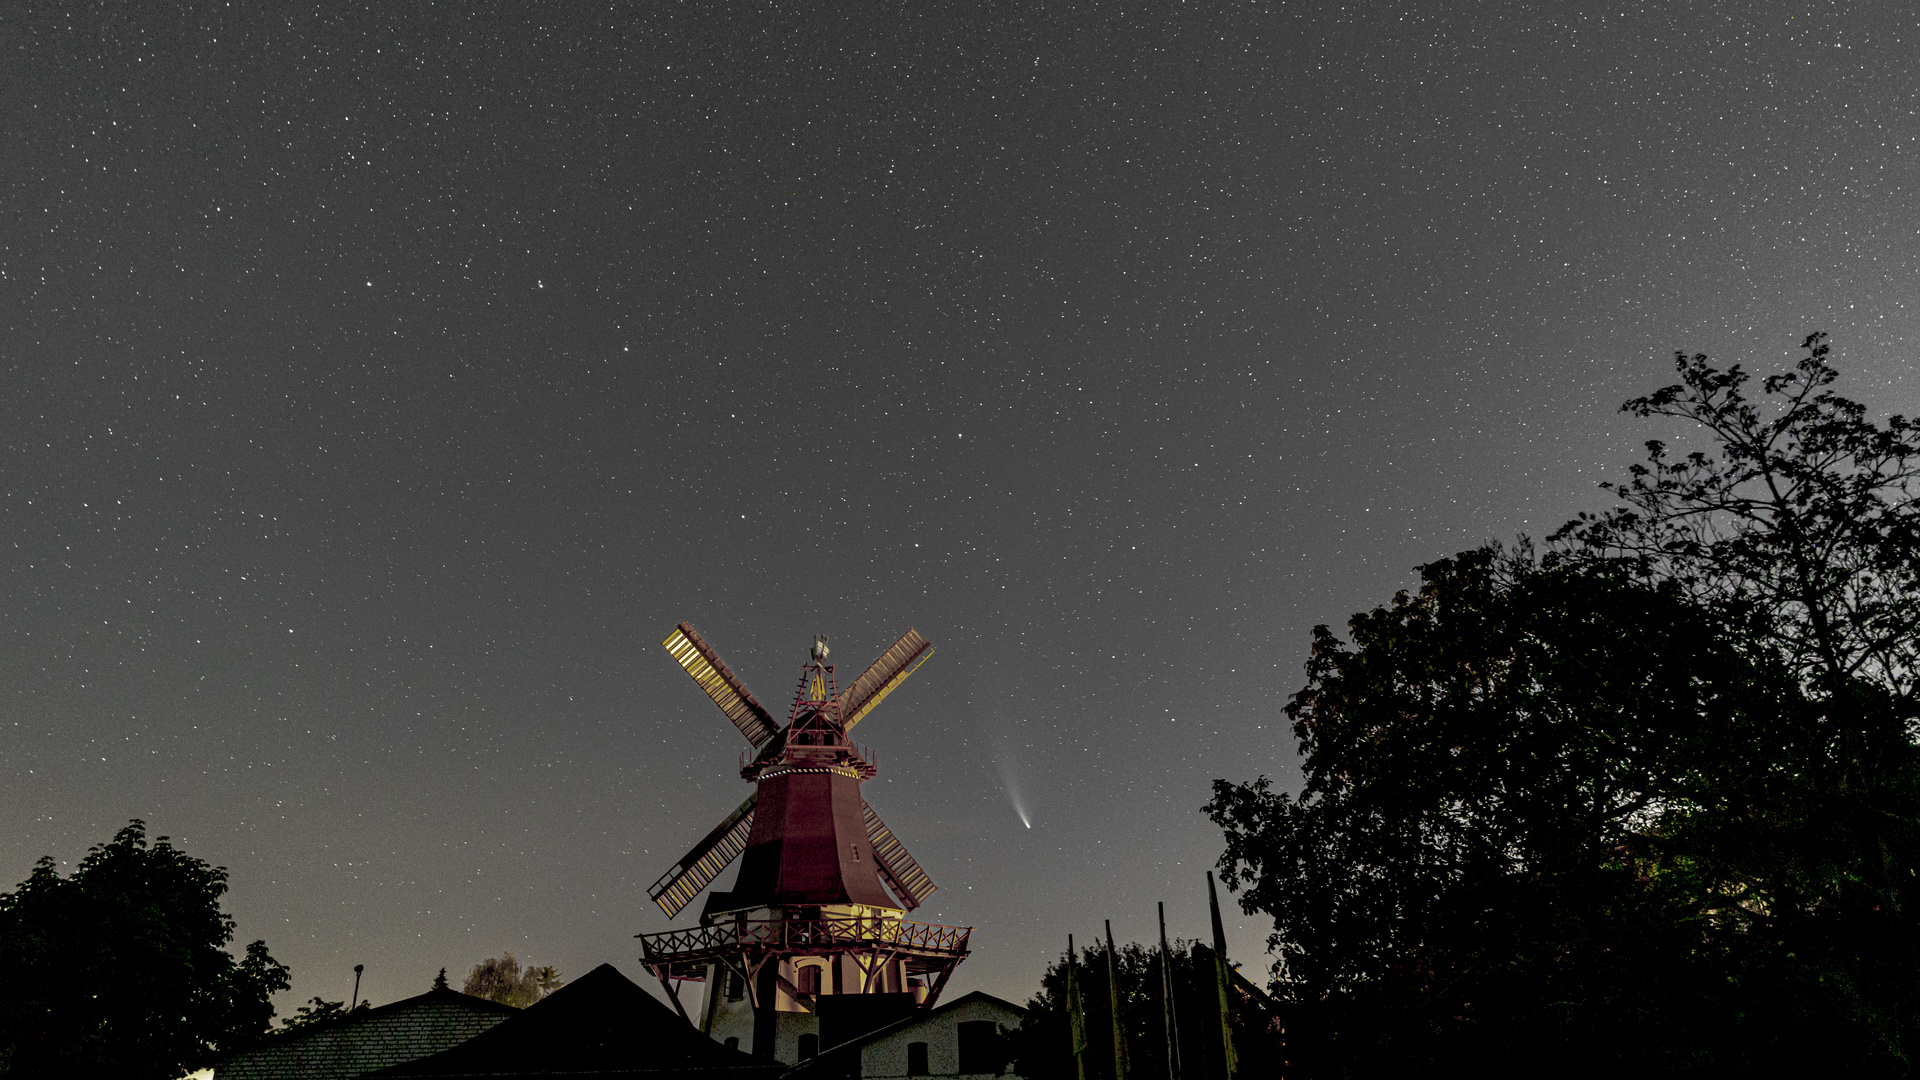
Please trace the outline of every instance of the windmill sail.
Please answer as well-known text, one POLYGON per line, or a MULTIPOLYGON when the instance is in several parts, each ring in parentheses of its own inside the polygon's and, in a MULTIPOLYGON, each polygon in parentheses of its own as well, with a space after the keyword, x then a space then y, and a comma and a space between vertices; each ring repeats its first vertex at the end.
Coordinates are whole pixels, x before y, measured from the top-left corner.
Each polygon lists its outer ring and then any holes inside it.
POLYGON ((879 864, 882 877, 889 888, 909 911, 916 909, 937 888, 934 884, 872 808, 863 802, 864 817, 872 849, 879 864))
POLYGON ((741 681, 688 623, 683 622, 661 643, 755 747, 760 747, 778 729, 771 717, 741 681))
POLYGON ((694 847, 688 854, 649 888, 648 895, 670 918, 676 915, 743 851, 750 835, 758 792, 756 791, 694 847))
POLYGON ((850 730, 888 694, 902 683, 922 663, 933 654, 933 647, 913 628, 904 635, 851 684, 841 698, 841 718, 844 729, 850 730))

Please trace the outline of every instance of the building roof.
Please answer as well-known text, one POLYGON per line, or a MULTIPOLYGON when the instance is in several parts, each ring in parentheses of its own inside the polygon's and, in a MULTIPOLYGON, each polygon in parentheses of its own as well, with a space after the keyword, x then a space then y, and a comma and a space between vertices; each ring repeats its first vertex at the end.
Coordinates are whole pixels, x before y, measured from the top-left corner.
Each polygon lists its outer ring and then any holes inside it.
POLYGON ((381 1071, 378 1080, 469 1077, 502 1080, 515 1077, 551 1077, 591 1073, 601 1076, 640 1076, 671 1072, 688 1078, 711 1077, 729 1080, 768 1080, 784 1067, 725 1047, 708 1038, 609 964, 605 963, 471 1041, 423 1059, 381 1071))
POLYGON ((223 1058, 213 1069, 214 1080, 351 1080, 368 1072, 423 1058, 463 1043, 520 1011, 512 1007, 444 988, 438 988, 421 995, 371 1009, 355 1010, 336 1020, 272 1037, 261 1045, 223 1058))
POLYGON ((983 1003, 998 1006, 1022 1018, 1027 1015, 1027 1008, 982 991, 976 990, 926 1011, 920 1011, 861 1037, 851 1040, 850 1043, 864 1043, 884 1036, 894 1031, 930 1021, 969 1003, 983 1003))
POLYGON ((982 1003, 996 1006, 1022 1019, 1028 1014, 1026 1008, 982 991, 973 991, 959 998, 946 1002, 931 1010, 920 1011, 867 1033, 830 1047, 823 1047, 817 1056, 792 1067, 782 1080, 821 1080, 858 1074, 859 1054, 864 1047, 907 1031, 917 1026, 937 1021, 946 1014, 969 1004, 982 1003))

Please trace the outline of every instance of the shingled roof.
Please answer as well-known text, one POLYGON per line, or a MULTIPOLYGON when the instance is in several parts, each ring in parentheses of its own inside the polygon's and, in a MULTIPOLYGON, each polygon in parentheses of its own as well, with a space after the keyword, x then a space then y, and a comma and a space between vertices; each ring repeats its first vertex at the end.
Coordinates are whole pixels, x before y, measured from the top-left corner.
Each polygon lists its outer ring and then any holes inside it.
POLYGON ((781 1064, 723 1047, 693 1027, 610 965, 603 964, 490 1030, 461 1045, 427 1058, 380 1071, 367 1080, 482 1078, 489 1080, 593 1074, 604 1077, 640 1077, 672 1072, 677 1077, 722 1080, 771 1080, 785 1068, 781 1064))
POLYGON ((232 1055, 215 1065, 214 1080, 352 1080, 368 1072, 427 1057, 463 1043, 521 1011, 515 1008, 440 987, 418 996, 371 1009, 352 1012, 337 1020, 274 1037, 261 1046, 232 1055))

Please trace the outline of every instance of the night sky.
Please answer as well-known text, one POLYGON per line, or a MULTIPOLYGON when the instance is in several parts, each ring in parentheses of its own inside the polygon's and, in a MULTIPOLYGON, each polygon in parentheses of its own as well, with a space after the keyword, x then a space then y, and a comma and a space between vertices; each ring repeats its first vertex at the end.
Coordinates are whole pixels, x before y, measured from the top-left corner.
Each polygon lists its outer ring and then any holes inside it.
MULTIPOLYGON (((0 32, 0 888, 24 879, 42 853, 71 864, 133 816, 232 874, 227 910, 294 970, 281 1013, 317 994, 393 1000, 504 949, 577 975, 606 960, 641 978, 633 934, 670 927, 643 890, 750 791, 736 776, 744 741, 658 644, 688 619, 782 718, 814 632, 829 633, 844 682, 911 625, 939 652, 855 732, 882 768, 866 795, 941 887, 919 918, 978 927, 953 987, 1025 999, 1068 934, 1149 938, 1158 899, 1179 936, 1206 932, 1203 876, 1222 844, 1200 812, 1213 778, 1298 780, 1282 704, 1301 683, 1309 633, 1414 583, 1413 566, 1490 539, 1550 532, 1659 434, 1615 408, 1666 381, 1675 348, 1776 369, 1811 330, 1831 331, 1847 392, 1885 410, 1919 412, 1920 28, 1905 4, 1628 4, 1582 16, 1569 4, 404 4, 10 6, 0 32)), ((1258 968, 1264 924, 1241 918, 1232 942, 1258 968)))

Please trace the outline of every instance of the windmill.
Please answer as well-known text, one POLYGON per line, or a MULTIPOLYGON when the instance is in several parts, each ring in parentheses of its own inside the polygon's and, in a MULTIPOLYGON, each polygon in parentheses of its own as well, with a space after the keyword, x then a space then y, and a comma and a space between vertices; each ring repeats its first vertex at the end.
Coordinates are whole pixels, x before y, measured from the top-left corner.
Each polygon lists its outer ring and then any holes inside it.
POLYGON ((933 646, 911 628, 841 693, 825 636, 816 636, 785 725, 779 724, 692 626, 682 622, 662 644, 748 741, 739 775, 756 789, 649 888, 648 895, 670 918, 677 915, 737 858, 742 863, 732 890, 709 892, 697 928, 640 935, 644 961, 682 1011, 676 984, 695 980, 707 986, 699 1026, 714 1038, 786 1061, 802 1060, 863 1028, 933 1004, 956 966, 967 954, 970 929, 909 922, 904 918, 935 890, 932 881, 861 795, 860 785, 877 773, 872 756, 847 734, 932 654, 933 646))

